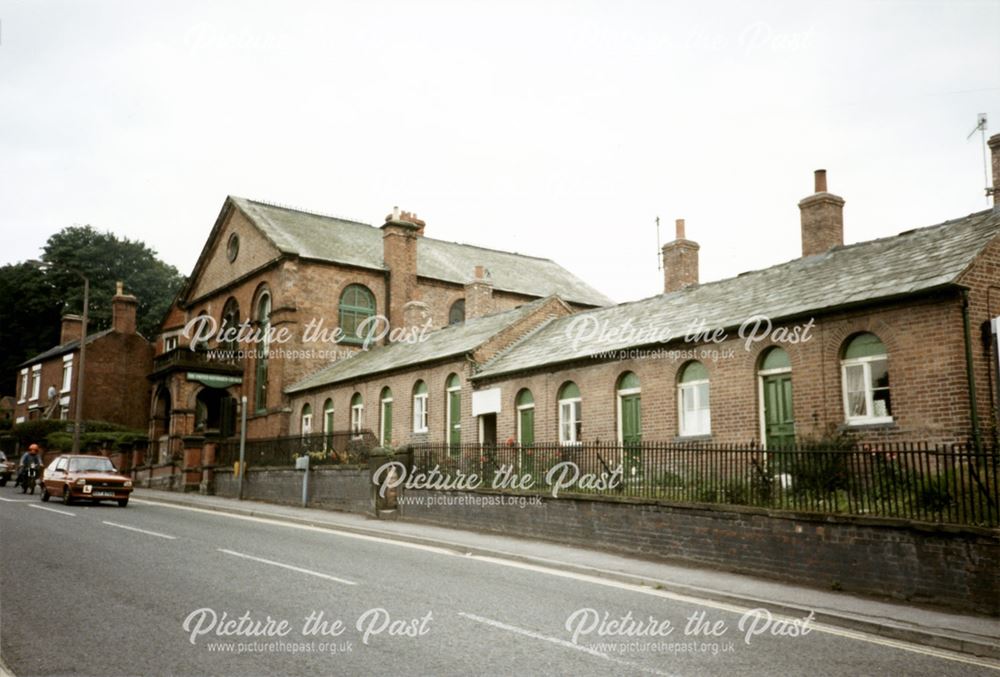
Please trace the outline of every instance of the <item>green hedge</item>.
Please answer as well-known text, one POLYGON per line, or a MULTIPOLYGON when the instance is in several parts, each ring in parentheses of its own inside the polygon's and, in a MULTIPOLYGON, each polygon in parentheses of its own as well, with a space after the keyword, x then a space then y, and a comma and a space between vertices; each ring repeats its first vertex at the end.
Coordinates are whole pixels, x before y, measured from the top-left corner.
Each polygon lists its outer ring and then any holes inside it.
MULTIPOLYGON (((12 429, 11 434, 19 443, 22 449, 33 443, 39 444, 49 451, 70 451, 72 447, 72 421, 47 419, 41 419, 16 424, 12 429)), ((103 421, 84 421, 84 432, 81 436, 81 449, 93 449, 100 448, 118 450, 146 441, 146 433, 120 425, 103 421)))

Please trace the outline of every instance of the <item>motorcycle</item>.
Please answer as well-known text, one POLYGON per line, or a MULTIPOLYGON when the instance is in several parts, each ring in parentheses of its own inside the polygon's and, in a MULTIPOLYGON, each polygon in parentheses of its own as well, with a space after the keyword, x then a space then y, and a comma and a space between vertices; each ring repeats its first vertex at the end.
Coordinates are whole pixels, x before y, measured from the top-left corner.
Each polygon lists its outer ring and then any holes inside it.
POLYGON ((39 465, 29 465, 25 468, 21 482, 21 487, 22 493, 28 493, 33 494, 41 468, 39 465))

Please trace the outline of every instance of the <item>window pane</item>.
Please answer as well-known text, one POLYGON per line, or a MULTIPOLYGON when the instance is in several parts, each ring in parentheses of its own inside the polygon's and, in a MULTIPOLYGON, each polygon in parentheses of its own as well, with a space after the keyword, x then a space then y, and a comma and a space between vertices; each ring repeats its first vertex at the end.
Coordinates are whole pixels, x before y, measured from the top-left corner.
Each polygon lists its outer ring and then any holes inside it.
POLYGON ((848 365, 845 369, 845 385, 847 392, 847 414, 851 417, 860 417, 869 415, 867 409, 867 401, 864 368, 860 363, 856 365, 848 365))

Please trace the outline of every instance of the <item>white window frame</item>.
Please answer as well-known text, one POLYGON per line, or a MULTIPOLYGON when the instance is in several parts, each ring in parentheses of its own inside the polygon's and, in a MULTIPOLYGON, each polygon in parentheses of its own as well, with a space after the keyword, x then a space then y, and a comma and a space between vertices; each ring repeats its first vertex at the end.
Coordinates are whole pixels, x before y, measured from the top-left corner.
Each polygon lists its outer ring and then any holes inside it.
POLYGON ((309 413, 305 413, 301 415, 300 433, 302 437, 306 437, 312 433, 312 421, 313 415, 310 407, 309 413))
POLYGON ((29 368, 23 368, 20 372, 21 380, 20 397, 17 403, 22 403, 27 402, 29 377, 29 368))
POLYGON ((356 436, 360 434, 362 427, 364 403, 360 403, 351 405, 351 433, 356 436))
POLYGON ((415 394, 413 398, 413 433, 428 433, 428 413, 427 409, 428 403, 428 391, 423 393, 415 394))
POLYGON ((578 425, 582 427, 582 397, 563 399, 559 400, 559 440, 561 445, 566 446, 574 446, 582 444, 582 440, 578 439, 577 430, 578 425))
POLYGON ((711 410, 710 379, 702 379, 700 380, 682 382, 678 384, 678 424, 680 437, 697 437, 711 435, 711 410), (688 430, 684 413, 685 397, 694 397, 694 404, 693 411, 697 412, 703 409, 707 410, 707 425, 705 429, 688 430), (701 407, 699 387, 703 385, 707 386, 708 398, 708 406, 701 407))
POLYGON ((60 393, 69 393, 72 387, 72 380, 74 355, 71 353, 63 357, 62 384, 60 393))
POLYGON ((888 358, 886 354, 846 359, 841 360, 842 398, 843 402, 845 419, 849 426, 893 423, 893 415, 883 416, 876 416, 872 414, 874 410, 874 390, 871 377, 871 363, 882 361, 886 362, 888 372, 888 358), (849 367, 861 366, 863 371, 863 380, 865 391, 865 402, 866 410, 869 414, 862 416, 853 416, 850 413, 847 372, 849 367))
POLYGON ((29 400, 32 401, 37 401, 40 396, 41 372, 41 364, 36 364, 31 369, 31 394, 29 400))
POLYGON ((461 392, 462 388, 460 380, 459 384, 455 386, 446 387, 445 407, 446 419, 446 438, 450 446, 451 435, 453 427, 461 432, 461 421, 459 416, 459 422, 452 422, 451 407, 450 401, 452 392, 461 392))
POLYGON ((164 335, 163 340, 163 352, 165 353, 177 349, 179 343, 179 339, 178 334, 174 333, 169 335, 164 335))

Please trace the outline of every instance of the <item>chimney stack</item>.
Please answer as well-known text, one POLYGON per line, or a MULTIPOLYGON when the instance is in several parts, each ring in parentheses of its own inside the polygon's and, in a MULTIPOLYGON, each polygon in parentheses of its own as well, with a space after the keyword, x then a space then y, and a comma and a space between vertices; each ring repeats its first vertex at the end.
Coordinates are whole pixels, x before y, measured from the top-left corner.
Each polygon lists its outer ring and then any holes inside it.
POLYGON ((675 220, 676 238, 662 247, 662 259, 664 275, 664 292, 667 293, 680 290, 688 286, 698 284, 699 275, 698 260, 698 252, 700 248, 696 242, 686 239, 684 219, 675 220))
POLYGON ((994 211, 1000 211, 1000 134, 995 134, 989 138, 988 144, 991 151, 992 161, 992 187, 987 188, 987 195, 992 195, 993 199, 994 211))
POLYGON ((494 311, 493 296, 493 283, 488 270, 482 264, 474 267, 474 278, 465 284, 465 316, 466 320, 472 319, 490 314, 494 311))
POLYGON ((387 312, 390 327, 406 327, 405 307, 409 302, 417 300, 417 238, 423 234, 425 223, 410 212, 401 211, 395 206, 392 213, 386 216, 383 226, 383 256, 384 264, 388 270, 388 289, 387 312))
POLYGON ((81 316, 73 314, 67 314, 62 316, 61 321, 60 345, 64 345, 72 341, 79 340, 82 334, 82 320, 81 316))
POLYGON ((815 192, 799 202, 801 222, 802 256, 809 256, 826 252, 834 247, 843 245, 843 211, 844 199, 827 191, 826 169, 817 169, 814 176, 815 192))
POLYGON ((126 295, 123 290, 123 283, 119 280, 116 287, 116 294, 112 298, 112 330, 119 333, 130 334, 135 334, 137 330, 136 318, 138 302, 135 296, 131 295, 126 295))

